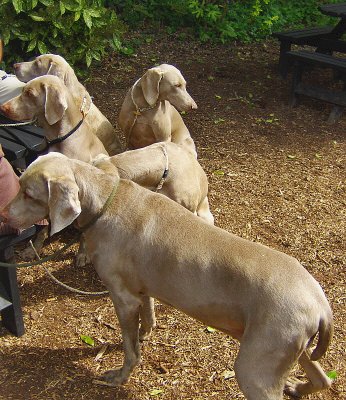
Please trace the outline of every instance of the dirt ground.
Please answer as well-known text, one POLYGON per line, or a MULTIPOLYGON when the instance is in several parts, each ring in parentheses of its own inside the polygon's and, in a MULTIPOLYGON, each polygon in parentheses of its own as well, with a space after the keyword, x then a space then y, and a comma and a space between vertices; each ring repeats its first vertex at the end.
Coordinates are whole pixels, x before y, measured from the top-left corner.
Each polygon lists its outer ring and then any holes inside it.
MULTIPOLYGON (((250 240, 257 241, 296 257, 321 284, 333 308, 335 319, 335 336, 327 354, 321 361, 325 370, 338 372, 331 390, 307 398, 330 400, 346 398, 345 375, 345 273, 346 255, 345 147, 346 115, 335 125, 325 123, 331 108, 327 104, 303 98, 299 107, 293 109, 288 106, 291 77, 284 81, 277 75, 278 44, 270 39, 264 43, 248 45, 204 45, 178 36, 146 36, 136 38, 139 44, 137 55, 130 58, 111 54, 94 70, 91 78, 85 83, 96 104, 114 125, 127 89, 151 66, 165 62, 176 65, 187 79, 189 92, 198 104, 198 109, 183 116, 198 149, 199 160, 208 175, 210 186, 210 202, 216 225, 250 240)), ((122 362, 122 344, 117 319, 108 296, 96 297, 75 295, 52 282, 40 267, 18 271, 26 331, 24 337, 16 338, 0 327, 0 400, 57 399, 81 400, 148 399, 244 399, 236 382, 233 367, 238 348, 237 341, 217 331, 210 332, 206 327, 177 311, 157 303, 158 326, 149 341, 142 345, 142 362, 124 387, 110 388, 93 384, 93 378, 122 362), (81 340, 81 335, 91 336, 95 346, 90 346, 81 340)), ((70 285, 85 290, 103 290, 102 285, 91 266, 77 270, 73 264, 76 247, 72 247, 60 261, 47 265, 57 278, 70 285)), ((46 255, 67 241, 75 233, 71 230, 54 237, 44 250, 46 255)), ((329 79, 325 72, 321 77, 311 74, 312 78, 329 79)), ((297 367, 293 374, 299 377, 302 373, 297 367)))

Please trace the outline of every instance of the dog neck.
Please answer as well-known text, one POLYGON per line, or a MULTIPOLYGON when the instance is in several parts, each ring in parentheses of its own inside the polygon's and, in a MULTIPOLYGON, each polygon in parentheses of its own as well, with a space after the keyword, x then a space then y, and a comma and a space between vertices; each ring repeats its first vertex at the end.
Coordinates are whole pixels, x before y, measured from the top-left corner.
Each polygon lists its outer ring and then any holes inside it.
POLYGON ((155 103, 154 105, 150 105, 145 99, 141 85, 141 79, 137 80, 130 90, 130 93, 131 99, 137 113, 141 113, 150 110, 152 110, 159 106, 160 102, 159 98, 155 103))
MULTIPOLYGON (((105 212, 104 207, 114 187, 119 185, 119 175, 108 175, 103 171, 86 163, 77 160, 73 160, 72 165, 72 169, 74 173, 76 183, 79 189, 79 199, 82 211, 76 221, 78 226, 81 227, 85 226, 103 211, 105 212), (95 180, 95 175, 100 175, 100 179, 98 179, 99 185, 93 185, 89 184, 95 180)), ((116 193, 112 194, 116 197, 116 193)))

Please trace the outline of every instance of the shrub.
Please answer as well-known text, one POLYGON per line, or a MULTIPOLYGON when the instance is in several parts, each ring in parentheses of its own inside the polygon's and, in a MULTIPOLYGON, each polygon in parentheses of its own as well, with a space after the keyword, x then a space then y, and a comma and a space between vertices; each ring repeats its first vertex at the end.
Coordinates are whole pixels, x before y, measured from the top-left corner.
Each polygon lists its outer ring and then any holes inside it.
POLYGON ((0 33, 5 43, 5 54, 4 59, 8 65, 14 62, 48 52, 57 53, 64 57, 72 64, 81 66, 85 65, 89 66, 93 60, 100 60, 105 53, 110 47, 118 49, 121 45, 119 38, 124 29, 124 24, 119 21, 115 13, 104 6, 104 1, 100 0, 0 0, 0 33))

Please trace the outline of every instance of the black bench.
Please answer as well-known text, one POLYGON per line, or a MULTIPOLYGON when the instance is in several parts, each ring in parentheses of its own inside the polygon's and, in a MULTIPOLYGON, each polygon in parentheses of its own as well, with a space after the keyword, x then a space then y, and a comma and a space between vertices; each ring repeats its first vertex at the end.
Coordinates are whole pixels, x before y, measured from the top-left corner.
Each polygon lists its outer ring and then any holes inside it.
POLYGON ((316 27, 308 28, 300 30, 294 30, 283 32, 274 32, 272 35, 280 41, 279 73, 284 79, 287 75, 290 64, 290 61, 286 54, 291 50, 292 44, 301 45, 307 45, 317 47, 320 45, 320 41, 322 38, 326 38, 333 32, 333 27, 329 26, 324 26, 320 27, 316 27))
MULTIPOLYGON (((9 331, 17 336, 23 335, 25 330, 24 327, 23 317, 17 280, 17 272, 15 268, 0 267, 0 310, 2 323, 9 331)), ((9 263, 13 262, 14 254, 14 246, 19 243, 28 240, 34 236, 37 230, 36 226, 33 226, 25 230, 19 235, 8 235, 0 237, 0 261, 9 263)))
MULTIPOLYGON (((14 169, 24 169, 37 157, 37 153, 44 149, 46 145, 43 129, 30 125, 22 126, 0 126, 0 142, 6 157, 10 162, 14 169)), ((18 336, 24 335, 24 326, 16 273, 16 269, 4 267, 0 267, 0 308, 2 324, 11 332, 18 336)), ((20 235, 9 235, 0 237, 0 262, 10 262, 14 254, 14 246, 23 241, 27 241, 35 235, 38 228, 34 226, 22 232, 20 235)), ((16 123, 0 115, 0 125, 16 123)))
POLYGON ((333 123, 337 121, 340 117, 346 104, 346 58, 339 58, 331 55, 320 53, 301 50, 299 51, 291 51, 286 54, 291 59, 294 67, 292 82, 291 102, 291 106, 298 105, 299 95, 303 95, 328 102, 334 105, 329 117, 328 122, 333 123), (343 89, 338 91, 310 84, 306 84, 302 82, 303 74, 307 67, 331 68, 335 72, 334 76, 343 82, 343 89))

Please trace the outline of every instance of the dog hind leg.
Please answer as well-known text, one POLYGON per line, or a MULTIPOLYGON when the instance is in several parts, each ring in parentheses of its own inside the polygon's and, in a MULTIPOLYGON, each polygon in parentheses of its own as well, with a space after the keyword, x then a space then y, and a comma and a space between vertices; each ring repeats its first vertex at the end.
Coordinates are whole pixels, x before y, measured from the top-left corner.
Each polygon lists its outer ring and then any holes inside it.
POLYGON ((156 324, 154 305, 154 299, 150 297, 146 296, 144 296, 142 306, 141 304, 140 311, 140 315, 141 323, 139 333, 139 340, 142 341, 147 340, 150 335, 153 329, 155 328, 156 324))
MULTIPOLYGON (((299 350, 290 346, 289 349, 287 343, 282 343, 279 336, 276 340, 275 333, 267 339, 271 344, 266 346, 266 336, 260 332, 256 331, 249 337, 241 339, 240 349, 235 364, 236 377, 240 388, 243 392, 247 400, 283 400, 283 395, 284 385, 293 364, 299 356, 299 350), (273 343, 277 344, 273 348, 273 343)), ((268 331, 264 334, 268 335, 268 331)))
POLYGON ((303 368, 309 380, 308 382, 304 382, 296 378, 289 378, 286 383, 285 388, 285 393, 288 395, 298 397, 312 393, 329 388, 331 386, 332 380, 327 376, 318 362, 310 360, 311 350, 305 350, 299 358, 299 362, 303 368))

